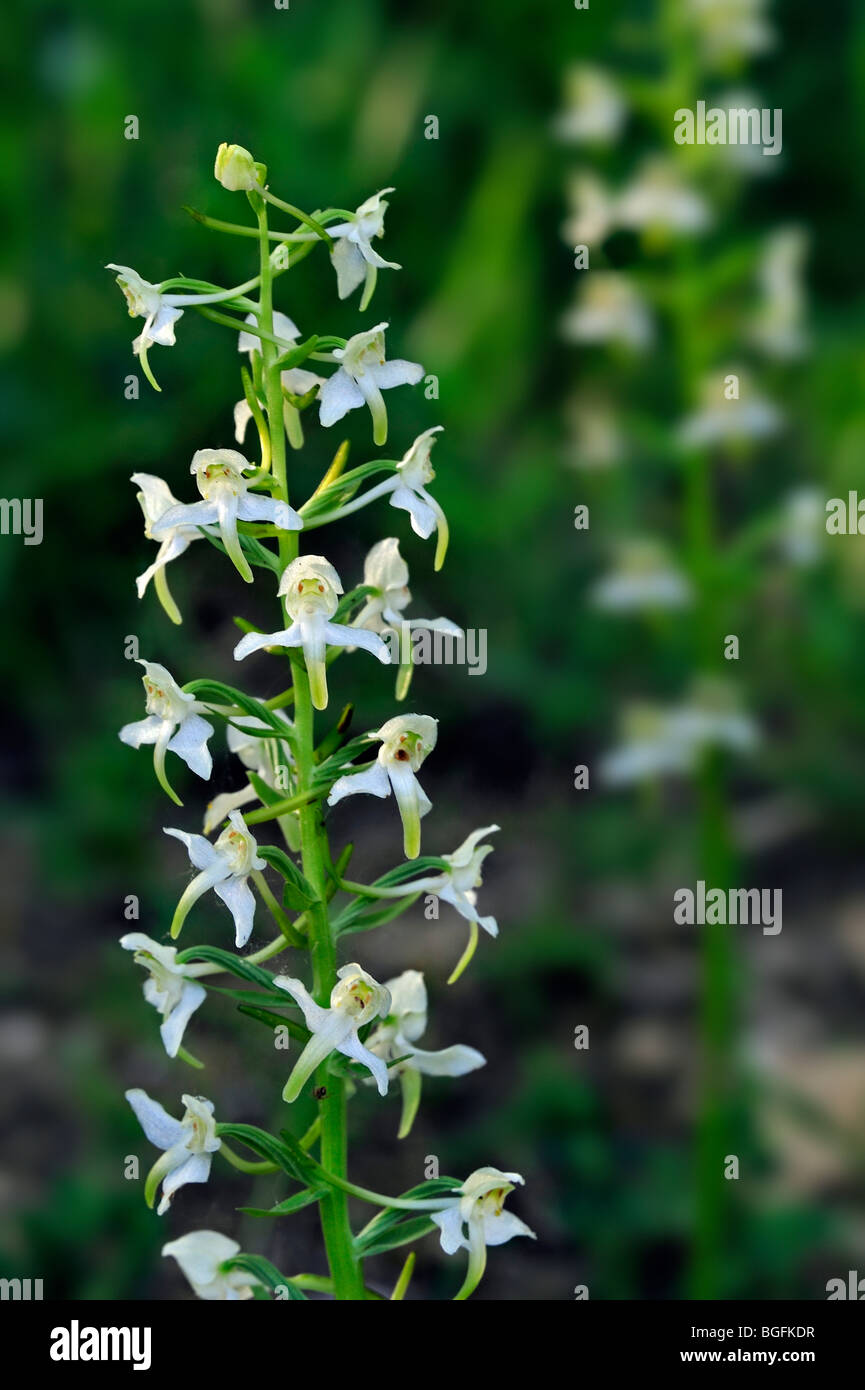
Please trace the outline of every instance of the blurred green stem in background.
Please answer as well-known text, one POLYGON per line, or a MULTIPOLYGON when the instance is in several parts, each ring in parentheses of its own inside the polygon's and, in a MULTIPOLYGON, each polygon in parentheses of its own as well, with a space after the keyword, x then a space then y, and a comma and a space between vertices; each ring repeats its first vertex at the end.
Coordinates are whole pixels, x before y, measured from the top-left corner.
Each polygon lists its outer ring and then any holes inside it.
MULTIPOLYGON (((696 1116, 694 1237, 687 1279, 687 1297, 711 1301, 724 1296, 725 1243, 729 1225, 729 1188, 724 1159, 731 1150, 737 1026, 736 971, 729 925, 702 923, 699 998, 699 1093, 696 1116)), ((715 671, 723 655, 716 599, 717 569, 714 483, 708 451, 692 447, 683 455, 685 548, 696 594, 692 645, 698 674, 715 671)), ((699 383, 706 366, 706 308, 694 241, 687 239, 677 242, 672 318, 678 377, 686 411, 695 408, 699 383)), ((710 750, 704 755, 696 781, 698 831, 696 876, 708 887, 727 891, 735 871, 729 830, 723 754, 710 750)), ((669 44, 672 108, 695 107, 698 76, 693 36, 683 27, 681 7, 667 0, 663 8, 663 30, 669 44)))

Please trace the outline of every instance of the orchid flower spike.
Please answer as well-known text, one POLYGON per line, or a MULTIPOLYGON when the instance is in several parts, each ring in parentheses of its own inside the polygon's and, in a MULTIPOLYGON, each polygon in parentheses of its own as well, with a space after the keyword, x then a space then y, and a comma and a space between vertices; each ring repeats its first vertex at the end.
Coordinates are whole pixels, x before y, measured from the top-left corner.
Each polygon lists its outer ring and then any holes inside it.
POLYGON ((389 990, 360 968, 358 964, 352 962, 337 971, 338 982, 330 993, 330 1008, 324 1008, 315 1002, 301 981, 283 976, 274 977, 273 984, 288 993, 300 1007, 311 1036, 293 1069, 283 1091, 283 1099, 290 1103, 297 1099, 305 1083, 323 1061, 335 1051, 367 1067, 374 1077, 379 1093, 384 1096, 389 1088, 386 1063, 361 1043, 357 1029, 376 1018, 387 1016, 392 1005, 389 990))
POLYGON ((388 206, 384 196, 395 190, 388 187, 371 196, 350 216, 348 221, 329 226, 328 233, 334 242, 331 260, 337 275, 338 297, 344 301, 364 281, 364 290, 359 306, 360 312, 365 312, 374 291, 378 268, 401 269, 398 264, 383 259, 372 247, 372 239, 384 234, 384 215, 388 206))
POLYGON ((212 1102, 202 1097, 183 1095, 182 1100, 186 1108, 182 1120, 176 1120, 144 1091, 136 1088, 125 1091, 125 1095, 149 1141, 165 1152, 150 1171, 145 1183, 145 1196, 148 1206, 152 1207, 157 1188, 162 1182, 162 1197, 156 1212, 161 1215, 167 1211, 176 1190, 188 1183, 200 1183, 208 1181, 211 1165, 211 1155, 221 1147, 221 1142, 216 1136, 212 1102))
POLYGON ((189 834, 174 828, 163 828, 165 833, 181 841, 186 846, 192 865, 200 871, 187 886, 176 908, 171 927, 171 938, 177 938, 192 905, 211 887, 228 908, 234 921, 236 934, 235 943, 238 950, 246 944, 252 931, 255 905, 254 895, 248 884, 249 874, 266 868, 266 861, 258 856, 258 844, 236 808, 228 817, 230 823, 213 844, 201 835, 189 834))
POLYGON ((254 1286, 261 1286, 261 1281, 255 1276, 243 1270, 224 1270, 225 1264, 240 1253, 241 1247, 237 1242, 217 1232, 203 1230, 190 1233, 163 1246, 162 1255, 174 1258, 197 1296, 206 1301, 234 1301, 250 1299, 254 1296, 254 1286))
MULTIPOLYGON (((181 524, 170 529, 161 535, 156 560, 135 580, 139 599, 143 596, 152 578, 160 601, 168 617, 178 625, 181 621, 180 613, 170 593, 164 571, 167 564, 181 555, 193 541, 203 538, 200 528, 181 524)), ((136 496, 144 516, 146 539, 154 539, 152 527, 171 509, 179 505, 165 481, 154 475, 134 472, 130 480, 140 489, 136 496)))
POLYGON ((332 426, 350 411, 368 404, 373 421, 373 437, 376 445, 382 446, 387 441, 388 421, 382 391, 404 384, 416 384, 423 378, 424 370, 420 364, 401 359, 385 361, 385 332, 388 326, 385 321, 369 331, 359 333, 349 338, 344 349, 334 349, 333 356, 340 364, 339 369, 326 382, 320 393, 320 423, 326 427, 332 426))
POLYGON ((201 449, 194 454, 190 471, 195 476, 203 501, 196 503, 174 505, 152 526, 153 537, 160 540, 178 526, 217 526, 226 551, 244 580, 252 582, 252 573, 241 547, 237 529, 238 521, 271 523, 281 530, 300 530, 304 521, 287 503, 249 491, 249 480, 242 476, 248 471, 257 471, 243 455, 234 450, 220 449, 201 449))
POLYGON ((406 1138, 410 1131, 420 1102, 422 1076, 462 1076, 485 1065, 486 1058, 475 1049, 464 1045, 455 1045, 436 1051, 424 1051, 414 1045, 426 1029, 428 1008, 426 988, 422 972, 407 970, 384 985, 391 995, 391 1006, 388 1014, 367 1040, 368 1049, 390 1065, 393 1073, 399 1077, 402 1094, 402 1114, 398 1138, 406 1138))
POLYGON ((206 991, 197 981, 198 977, 212 973, 212 966, 206 963, 194 964, 178 964, 176 947, 161 945, 143 933, 135 932, 124 935, 120 940, 121 948, 135 952, 133 960, 150 972, 143 988, 145 1000, 157 1009, 162 1018, 160 1033, 167 1055, 173 1059, 179 1051, 187 1024, 191 1016, 204 1002, 206 991))
POLYGON ((134 748, 154 744, 153 760, 157 781, 176 804, 183 805, 168 781, 165 770, 165 756, 167 751, 175 752, 200 778, 209 779, 212 771, 212 759, 207 743, 214 731, 213 726, 199 714, 206 707, 181 690, 165 667, 157 663, 138 660, 145 672, 142 680, 145 692, 147 717, 122 727, 119 733, 121 741, 134 748))
POLYGON ((432 717, 421 715, 400 715, 388 721, 369 737, 382 741, 376 762, 365 770, 341 777, 335 782, 328 796, 328 805, 334 805, 345 797, 362 792, 386 799, 393 790, 403 824, 405 857, 409 859, 417 858, 420 852, 421 835, 420 820, 433 807, 414 775, 435 746, 437 735, 437 721, 432 717))
POLYGON ((325 660, 327 646, 340 647, 360 646, 374 655, 384 664, 390 664, 390 654, 381 638, 375 634, 330 621, 336 611, 343 588, 337 571, 323 556, 303 555, 290 562, 283 573, 278 593, 285 598, 286 609, 293 620, 290 628, 268 634, 249 633, 244 636, 234 649, 235 660, 241 660, 253 652, 268 647, 302 648, 306 662, 313 706, 319 710, 326 709, 328 701, 325 660))
POLYGON ((448 1254, 453 1254, 462 1248, 469 1252, 468 1269, 465 1282, 456 1299, 467 1299, 477 1286, 484 1272, 487 1247, 500 1245, 519 1235, 536 1239, 535 1234, 523 1221, 504 1209, 504 1201, 517 1184, 522 1185, 524 1180, 520 1174, 503 1172, 493 1167, 485 1167, 474 1171, 456 1192, 453 1201, 447 1208, 431 1215, 431 1220, 439 1227, 441 1248, 448 1254))
MULTIPOLYGON (((283 390, 294 396, 304 396, 315 387, 322 387, 326 379, 300 366, 281 371, 280 379, 283 390)), ((273 313, 273 332, 288 351, 295 346, 300 336, 300 331, 291 319, 279 310, 273 313)), ((253 413, 245 397, 234 405, 235 440, 239 444, 243 443, 253 413)), ((238 349, 242 353, 261 352, 261 341, 255 332, 244 331, 239 334, 238 349)), ((249 313, 244 321, 254 327, 257 321, 255 313, 249 313)))

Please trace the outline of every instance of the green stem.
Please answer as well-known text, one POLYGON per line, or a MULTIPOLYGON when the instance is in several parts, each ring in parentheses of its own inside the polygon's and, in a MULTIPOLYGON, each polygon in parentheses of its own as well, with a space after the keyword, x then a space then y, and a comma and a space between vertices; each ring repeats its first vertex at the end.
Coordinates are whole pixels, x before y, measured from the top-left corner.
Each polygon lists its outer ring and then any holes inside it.
MULTIPOLYGON (((303 871, 318 899, 306 912, 313 973, 313 996, 326 1007, 336 980, 336 955, 327 906, 325 865, 331 857, 323 851, 320 809, 316 800, 299 807, 303 871)), ((272 274, 266 204, 260 199, 251 199, 258 218, 261 274, 259 321, 261 331, 262 372, 270 440, 275 497, 287 502, 286 448, 281 381, 275 348, 268 338, 273 332, 272 274)), ((324 1241, 336 1300, 363 1300, 365 1296, 362 1273, 353 1253, 347 1194, 333 1189, 318 1203, 324 1241)), ((321 1064, 316 1079, 318 1088, 325 1091, 320 1103, 322 1165, 337 1177, 345 1180, 347 1165, 346 1105, 344 1079, 329 1074, 326 1063, 321 1064)), ((314 720, 306 670, 301 658, 292 660, 295 701, 295 755, 300 793, 311 793, 314 770, 314 720)), ((297 533, 281 532, 278 540, 280 561, 286 566, 297 554, 297 533)))
MULTIPOLYGON (((364 1298, 362 1274, 354 1255, 348 1213, 348 1197, 342 1186, 346 1181, 347 1165, 346 1103, 344 1079, 328 1073, 328 1064, 323 1062, 316 1075, 317 1088, 325 1092, 320 1102, 321 1134, 320 1162, 340 1187, 321 1199, 319 1207, 323 1235, 338 1300, 355 1300, 364 1298)), ((313 974, 313 995, 320 1004, 326 1005, 336 981, 336 953, 327 907, 326 855, 324 849, 319 804, 313 803, 300 810, 303 872, 318 896, 318 901, 307 910, 313 974)), ((314 769, 314 721, 307 674, 300 659, 293 661, 295 695, 295 728, 298 775, 302 784, 311 779, 314 769)))
MULTIPOLYGON (((695 1223, 688 1296, 706 1301, 723 1297, 725 1256, 728 1239, 731 1187, 724 1175, 724 1159, 733 1142, 731 1099, 735 1080, 735 1040, 737 1025, 735 962, 730 927, 708 924, 701 927, 700 1042, 700 1090, 696 1129, 695 1176, 695 1223)), ((715 671, 721 658, 722 631, 716 593, 715 552, 715 482, 705 450, 689 450, 684 460, 684 523, 686 551, 697 596, 694 612, 693 645, 700 671, 715 671)), ((686 409, 694 408, 697 385, 706 367, 705 309, 693 242, 682 242, 678 249, 672 312, 678 368, 686 409)), ((710 887, 726 890, 732 880, 733 866, 722 759, 716 752, 705 756, 697 781, 698 821, 697 876, 710 887)), ((678 106, 693 107, 698 78, 692 44, 673 0, 666 0, 664 22, 672 58, 670 77, 678 106)))
POLYGON ((219 1152, 233 1167, 242 1172, 250 1174, 268 1174, 280 1171, 279 1165, 265 1160, 259 1161, 246 1160, 237 1154, 222 1140, 219 1152))

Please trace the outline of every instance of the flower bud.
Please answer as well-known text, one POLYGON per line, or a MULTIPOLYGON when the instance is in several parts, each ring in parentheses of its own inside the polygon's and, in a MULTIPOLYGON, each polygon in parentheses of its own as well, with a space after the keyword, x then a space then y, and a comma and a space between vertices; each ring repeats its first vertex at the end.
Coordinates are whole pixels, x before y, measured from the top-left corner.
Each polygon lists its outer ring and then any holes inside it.
POLYGON ((250 152, 240 145, 222 143, 219 147, 215 161, 214 174, 217 180, 229 191, 245 191, 260 190, 266 177, 266 166, 255 162, 250 152))

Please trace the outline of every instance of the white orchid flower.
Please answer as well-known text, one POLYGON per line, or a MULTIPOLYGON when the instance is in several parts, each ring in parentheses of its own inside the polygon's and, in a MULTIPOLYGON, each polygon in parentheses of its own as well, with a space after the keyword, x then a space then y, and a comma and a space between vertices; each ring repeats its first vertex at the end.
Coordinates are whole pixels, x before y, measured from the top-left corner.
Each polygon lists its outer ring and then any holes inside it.
POLYGON ((385 983, 391 997, 390 1011, 367 1040, 368 1049, 390 1065, 401 1084, 403 1106, 398 1138, 405 1138, 409 1133, 420 1102, 422 1076, 462 1076, 487 1064, 485 1057, 476 1049, 463 1045, 455 1045, 435 1051, 426 1051, 414 1046, 426 1029, 428 1008, 427 993, 423 974, 415 970, 406 970, 399 976, 385 983))
POLYGON ((412 883, 413 891, 424 891, 432 893, 453 906, 459 914, 494 937, 498 935, 498 924, 492 915, 479 916, 476 907, 476 889, 483 885, 481 866, 494 847, 480 842, 486 835, 499 831, 499 826, 494 824, 473 831, 456 851, 449 855, 441 856, 449 867, 444 872, 412 883))
POLYGON ((214 166, 214 176, 228 191, 262 191, 266 177, 266 166, 256 162, 250 152, 240 145, 223 142, 219 145, 214 166))
POLYGON ((757 728, 753 720, 737 703, 733 692, 720 682, 698 682, 686 701, 671 706, 637 703, 626 708, 622 726, 623 741, 602 759, 600 769, 602 779, 609 786, 622 786, 669 775, 692 773, 705 752, 712 747, 742 754, 751 753, 758 741, 757 728))
POLYGON ((619 193, 615 203, 615 220, 620 227, 640 231, 687 234, 703 232, 710 224, 710 212, 707 202, 681 179, 674 162, 661 159, 648 160, 634 180, 619 193))
MULTIPOLYGON (((409 575, 408 566, 400 554, 398 539, 391 537, 378 542, 366 555, 363 584, 377 591, 368 597, 353 625, 381 633, 395 630, 401 637, 400 660, 406 661, 401 647, 403 637, 410 638, 412 629, 438 631, 461 638, 463 630, 451 621, 443 618, 421 619, 403 617, 403 611, 411 602, 411 593, 408 587, 409 575)), ((411 662, 411 644, 408 640, 408 661, 411 662)))
POLYGON ((652 322, 645 302, 623 273, 612 271, 595 271, 584 283, 577 305, 568 312, 562 323, 563 336, 570 342, 585 344, 615 343, 637 351, 645 350, 651 343, 654 335, 652 322))
POLYGON ((221 290, 210 293, 171 293, 164 291, 160 285, 147 281, 131 267, 110 263, 104 268, 117 272, 116 281, 124 294, 130 317, 143 317, 145 321, 141 334, 133 341, 133 352, 139 359, 148 380, 155 390, 160 390, 149 364, 148 352, 151 345, 173 346, 175 342, 175 324, 188 306, 213 304, 236 298, 257 283, 257 279, 228 290, 221 290))
MULTIPOLYGON (((181 616, 170 594, 164 572, 166 565, 184 553, 192 542, 203 538, 200 528, 181 524, 161 535, 156 560, 135 580, 139 599, 143 596, 151 580, 154 580, 159 600, 170 619, 179 625, 181 616)), ((146 539, 154 539, 152 526, 179 503, 163 479, 146 473, 134 473, 130 479, 140 490, 135 494, 144 515, 146 539)))
POLYGON ((435 746, 437 735, 437 721, 429 716, 417 715, 400 715, 388 721, 369 737, 382 741, 376 762, 363 771, 341 777, 335 782, 328 796, 328 805, 334 805, 345 797, 359 792, 385 798, 394 793, 402 820, 404 833, 404 852, 407 859, 414 859, 419 855, 421 837, 420 820, 433 807, 414 775, 435 746))
POLYGON ((765 16, 766 0, 688 0, 689 17, 701 43, 704 55, 708 61, 721 66, 748 56, 766 52, 774 46, 775 35, 765 16))
POLYGON ((518 1235, 536 1239, 535 1234, 523 1221, 504 1209, 505 1200, 518 1184, 522 1185, 524 1180, 520 1174, 503 1172, 493 1167, 484 1167, 474 1171, 456 1192, 452 1202, 447 1208, 431 1215, 431 1220, 439 1227, 441 1248, 450 1255, 463 1248, 469 1252, 468 1269, 465 1282, 456 1299, 466 1299, 477 1286, 484 1272, 487 1246, 500 1246, 518 1235))
POLYGON ((148 1174, 145 1185, 145 1195, 149 1206, 153 1203, 157 1186, 162 1183, 162 1197, 156 1212, 161 1215, 167 1211, 174 1193, 184 1184, 206 1182, 210 1176, 211 1155, 221 1147, 221 1142, 216 1136, 212 1102, 200 1096, 182 1095, 185 1113, 180 1121, 175 1119, 143 1090, 138 1088, 125 1091, 125 1095, 149 1141, 165 1152, 148 1174))
POLYGON ((241 1252, 241 1247, 237 1242, 217 1232, 203 1230, 190 1233, 163 1246, 162 1255, 174 1258, 197 1296, 206 1301, 236 1301, 254 1298, 254 1287, 261 1287, 261 1280, 244 1270, 226 1270, 222 1267, 241 1252))
POLYGON ((802 273, 807 247, 807 234, 799 227, 785 227, 774 232, 767 240, 759 271, 762 301, 751 331, 751 340, 768 356, 782 360, 790 360, 802 355, 808 347, 808 337, 804 328, 805 298, 802 282, 802 273))
POLYGON ((142 332, 133 342, 133 350, 136 356, 140 356, 145 370, 149 374, 146 358, 147 350, 152 343, 173 347, 176 341, 174 325, 183 313, 182 305, 195 301, 195 296, 164 294, 159 286, 146 280, 130 267, 109 263, 105 268, 118 272, 116 279, 126 299, 130 317, 144 317, 145 322, 142 332))
POLYGON ((197 503, 174 505, 152 527, 152 534, 158 540, 178 526, 216 526, 226 550, 238 571, 247 582, 252 582, 252 573, 241 547, 237 529, 237 521, 268 522, 283 530, 300 530, 304 521, 287 503, 249 491, 249 481, 243 473, 257 471, 244 456, 235 450, 221 449, 202 449, 195 452, 190 469, 195 478, 203 500, 197 503))
MULTIPOLYGON (((281 386, 291 395, 304 396, 315 387, 324 386, 325 378, 301 367, 285 369, 280 374, 281 386)), ((300 331, 291 319, 279 310, 273 313, 273 332, 287 350, 294 347, 300 336, 300 331)), ((243 443, 253 413, 245 397, 234 405, 235 440, 239 444, 243 443)), ((238 351, 250 354, 261 351, 261 339, 253 332, 242 331, 239 335, 238 351)), ((246 316, 245 322, 254 326, 257 321, 254 312, 246 316)))
POLYGON ((825 504, 823 496, 816 487, 802 486, 791 491, 783 500, 778 530, 781 549, 789 563, 797 567, 807 568, 818 562, 826 535, 825 524, 825 504))
POLYGON ((568 183, 568 196, 571 212, 562 229, 563 238, 567 244, 576 247, 584 244, 590 247, 603 242, 616 225, 617 215, 616 199, 597 176, 589 171, 579 171, 571 176, 568 183))
POLYGON ((483 883, 482 866, 485 859, 493 850, 493 845, 480 843, 487 835, 498 831, 499 825, 491 825, 473 831, 453 854, 441 856, 446 866, 444 871, 376 890, 377 897, 396 898, 425 893, 430 893, 449 903, 471 925, 468 945, 448 981, 449 985, 458 980, 476 952, 479 927, 493 937, 497 937, 499 929, 495 916, 480 916, 477 909, 477 890, 483 883))
POLYGON ((395 189, 386 188, 371 196, 350 216, 348 221, 328 226, 328 235, 336 242, 330 256, 337 275, 338 297, 343 301, 365 280, 365 286, 359 307, 362 313, 366 310, 375 287, 378 268, 401 269, 398 264, 383 259, 372 247, 372 239, 384 234, 384 216, 388 205, 384 196, 395 189))
POLYGON ((446 554, 449 536, 448 524, 442 508, 425 486, 436 478, 430 457, 435 436, 444 427, 436 426, 425 431, 416 438, 399 463, 393 480, 388 480, 391 506, 409 512, 413 532, 425 540, 436 530, 437 542, 434 567, 437 572, 441 568, 446 554))
POLYGON ((652 540, 634 540, 622 546, 616 568, 597 582, 590 592, 590 600, 596 607, 615 612, 625 612, 641 610, 678 609, 689 605, 693 599, 693 588, 688 578, 672 563, 663 546, 652 540))
POLYGON ((165 770, 166 751, 174 751, 200 778, 209 779, 212 771, 212 759, 207 743, 214 731, 213 726, 199 714, 205 707, 190 694, 183 692, 163 665, 138 659, 137 663, 144 668, 143 682, 145 693, 146 718, 123 726, 118 734, 121 741, 134 748, 154 744, 154 769, 160 785, 179 806, 183 804, 168 782, 165 770))
POLYGON ((381 392, 403 384, 417 384, 423 377, 423 365, 400 359, 385 361, 385 334, 388 324, 384 321, 372 329, 350 337, 344 349, 334 349, 333 356, 340 364, 339 369, 327 380, 320 393, 320 422, 324 427, 332 426, 349 412, 366 404, 372 416, 374 442, 380 446, 386 442, 388 426, 386 408, 381 392))
POLYGON ((700 388, 701 406, 680 423, 677 432, 679 442, 685 447, 703 447, 721 444, 739 448, 747 442, 765 439, 777 433, 783 424, 783 417, 779 409, 769 400, 755 389, 747 373, 738 368, 727 372, 713 373, 705 377, 700 388), (738 377, 738 397, 727 398, 728 378, 732 375, 738 377))
POLYGON ((387 988, 376 981, 355 963, 342 966, 337 973, 338 981, 331 992, 329 1008, 324 1008, 315 1002, 301 981, 285 976, 274 977, 273 984, 288 993, 300 1007, 311 1036, 293 1069, 283 1091, 283 1099, 291 1103, 298 1097, 305 1083, 321 1063, 335 1051, 367 1067, 374 1077, 379 1093, 384 1096, 389 1088, 386 1063, 361 1043, 357 1032, 360 1027, 378 1017, 387 1016, 392 999, 387 988))
POLYGON ((234 649, 235 660, 242 660, 252 652, 273 646, 303 649, 309 678, 312 701, 316 709, 326 709, 328 701, 325 660, 327 646, 342 647, 360 646, 374 655, 384 664, 390 664, 390 655, 382 639, 376 634, 329 621, 336 611, 343 588, 337 571, 323 556, 303 555, 292 561, 284 570, 278 593, 285 598, 286 609, 293 620, 291 627, 274 633, 245 635, 234 649))
POLYGON ((566 415, 570 436, 567 451, 568 461, 573 468, 581 470, 605 470, 618 464, 626 453, 627 443, 620 425, 619 414, 611 401, 593 394, 577 393, 567 402, 566 415))
POLYGON ((173 1059, 179 1051, 187 1024, 192 1014, 199 1008, 206 998, 206 990, 197 981, 200 976, 212 973, 212 966, 206 963, 178 964, 176 947, 161 945, 140 931, 124 935, 120 940, 121 948, 135 952, 134 961, 150 972, 143 988, 145 1000, 157 1009, 162 1018, 160 1033, 167 1055, 173 1059))
POLYGON ((259 856, 257 842, 246 825, 239 811, 234 809, 228 817, 230 823, 213 844, 201 835, 191 834, 172 828, 163 828, 165 833, 181 841, 186 846, 192 865, 200 871, 187 887, 177 905, 171 927, 171 937, 177 937, 192 906, 211 887, 228 908, 234 921, 236 934, 235 944, 239 950, 247 943, 252 930, 255 906, 255 898, 248 884, 249 874, 266 868, 266 861, 259 856))
MULTIPOLYGON (((285 776, 286 770, 293 765, 293 758, 288 743, 277 736, 261 738, 251 731, 257 729, 271 731, 271 726, 252 716, 235 718, 227 728, 227 742, 229 751, 239 757, 242 764, 275 791, 278 785, 277 779, 285 776)), ((249 783, 235 792, 221 793, 207 805, 202 833, 209 835, 228 817, 230 812, 258 799, 254 786, 249 783)), ((290 730, 291 722, 282 710, 275 710, 275 714, 286 726, 286 732, 290 730)))
POLYGON ((576 143, 609 143, 618 138, 628 112, 619 87, 605 70, 589 64, 579 64, 571 67, 565 74, 565 110, 555 123, 554 129, 558 137, 564 141, 576 143))

